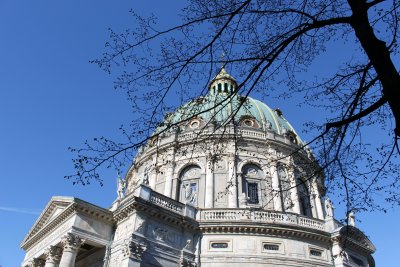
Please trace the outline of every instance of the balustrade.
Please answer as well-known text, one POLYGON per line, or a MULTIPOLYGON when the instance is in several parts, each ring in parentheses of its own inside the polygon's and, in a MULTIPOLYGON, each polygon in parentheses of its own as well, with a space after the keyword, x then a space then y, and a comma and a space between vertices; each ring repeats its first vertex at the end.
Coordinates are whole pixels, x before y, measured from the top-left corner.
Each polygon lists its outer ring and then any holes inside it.
POLYGON ((255 211, 242 209, 228 210, 218 210, 215 209, 211 210, 201 210, 199 218, 201 222, 242 221, 246 221, 262 223, 287 224, 294 225, 321 230, 325 230, 325 226, 324 222, 316 219, 303 217, 296 214, 291 214, 269 211, 255 211))

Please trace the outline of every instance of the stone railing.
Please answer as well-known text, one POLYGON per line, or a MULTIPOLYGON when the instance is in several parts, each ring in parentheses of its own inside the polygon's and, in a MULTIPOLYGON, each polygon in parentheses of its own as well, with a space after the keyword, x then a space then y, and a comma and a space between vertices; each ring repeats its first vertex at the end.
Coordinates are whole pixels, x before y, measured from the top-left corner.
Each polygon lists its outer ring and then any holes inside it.
POLYGON ((316 229, 321 230, 325 230, 325 223, 321 220, 305 217, 295 214, 284 213, 272 211, 261 211, 241 209, 204 209, 199 211, 197 215, 197 219, 201 222, 237 222, 241 221, 243 222, 250 221, 248 222, 267 223, 278 224, 291 225, 295 225, 303 227, 316 229))
POLYGON ((180 133, 178 136, 178 141, 188 140, 192 140, 200 138, 198 137, 207 136, 209 133, 209 131, 205 129, 204 129, 200 131, 186 132, 180 133))
POLYGON ((153 191, 152 191, 150 195, 150 197, 149 201, 154 204, 161 207, 166 208, 180 214, 182 214, 185 205, 176 201, 173 200, 165 196, 160 194, 153 191))
POLYGON ((195 207, 181 203, 164 195, 152 190, 152 189, 145 185, 141 185, 135 190, 134 194, 135 196, 147 201, 157 206, 164 208, 180 215, 195 219, 197 210, 195 207))
POLYGON ((257 131, 245 130, 240 130, 239 133, 244 137, 256 138, 263 139, 263 140, 267 139, 268 135, 266 133, 257 131))

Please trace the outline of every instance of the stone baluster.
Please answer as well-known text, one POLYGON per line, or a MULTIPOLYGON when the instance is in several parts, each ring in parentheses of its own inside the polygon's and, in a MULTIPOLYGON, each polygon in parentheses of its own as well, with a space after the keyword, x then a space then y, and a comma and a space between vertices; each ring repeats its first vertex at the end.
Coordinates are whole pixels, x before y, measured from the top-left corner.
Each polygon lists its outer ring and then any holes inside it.
POLYGON ((272 191, 273 197, 274 209, 277 211, 283 211, 282 200, 281 196, 282 192, 281 191, 279 179, 277 166, 277 162, 273 162, 271 166, 270 167, 270 173, 272 177, 272 191))
POLYGON ((228 159, 228 167, 229 173, 228 171, 229 178, 229 182, 228 186, 229 190, 228 201, 228 207, 231 208, 238 208, 237 178, 236 165, 236 158, 235 154, 231 153, 233 154, 229 154, 228 159))
POLYGON ((46 251, 45 253, 46 257, 45 267, 56 267, 59 265, 62 253, 62 248, 54 246, 50 246, 46 251))
POLYGON ((214 179, 213 166, 214 164, 212 160, 208 158, 206 162, 206 173, 205 182, 206 186, 205 191, 205 208, 213 208, 214 200, 214 179))
POLYGON ((71 233, 67 233, 67 235, 63 237, 61 241, 63 245, 63 251, 59 266, 60 267, 74 267, 77 254, 80 247, 85 241, 85 240, 76 235, 75 235, 71 233))

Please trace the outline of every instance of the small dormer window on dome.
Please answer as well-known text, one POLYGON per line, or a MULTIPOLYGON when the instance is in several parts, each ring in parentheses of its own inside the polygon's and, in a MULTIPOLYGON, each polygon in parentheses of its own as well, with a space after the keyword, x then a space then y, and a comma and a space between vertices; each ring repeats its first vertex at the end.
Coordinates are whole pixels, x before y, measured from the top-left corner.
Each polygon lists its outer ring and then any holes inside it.
POLYGON ((255 128, 259 128, 259 124, 257 123, 256 119, 251 116, 242 116, 239 123, 240 126, 255 128))
POLYGON ((298 143, 297 141, 296 134, 294 133, 290 130, 289 129, 286 133, 286 135, 292 143, 296 144, 298 143))
POLYGON ((220 72, 216 76, 210 83, 209 87, 210 93, 215 95, 220 94, 230 94, 236 91, 237 89, 237 83, 235 79, 229 74, 228 74, 224 68, 221 68, 220 72))

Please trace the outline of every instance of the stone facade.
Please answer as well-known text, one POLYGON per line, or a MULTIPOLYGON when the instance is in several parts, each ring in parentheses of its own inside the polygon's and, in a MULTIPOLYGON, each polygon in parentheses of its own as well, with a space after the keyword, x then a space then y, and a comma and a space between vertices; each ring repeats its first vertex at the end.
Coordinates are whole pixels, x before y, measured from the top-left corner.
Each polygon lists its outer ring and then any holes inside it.
POLYGON ((191 101, 172 114, 167 114, 165 120, 145 147, 141 148, 126 176, 119 184, 118 198, 109 210, 101 208, 76 198, 53 197, 21 244, 26 253, 22 266, 39 266, 86 267, 109 266, 113 267, 144 266, 254 266, 374 266, 372 254, 376 249, 363 233, 352 225, 343 226, 333 218, 333 208, 327 197, 322 204, 325 192, 323 172, 288 122, 283 118, 281 110, 272 110, 262 102, 233 95, 238 84, 223 68, 210 84, 210 91, 207 96, 191 101), (232 96, 232 101, 219 109, 218 100, 232 96))

